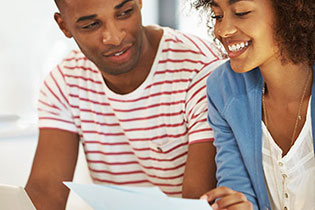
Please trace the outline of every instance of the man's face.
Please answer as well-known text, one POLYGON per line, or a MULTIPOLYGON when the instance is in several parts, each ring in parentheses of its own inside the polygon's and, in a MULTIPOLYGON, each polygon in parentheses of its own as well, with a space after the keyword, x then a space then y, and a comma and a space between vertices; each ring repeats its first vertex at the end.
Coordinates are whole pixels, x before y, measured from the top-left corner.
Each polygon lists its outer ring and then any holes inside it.
POLYGON ((69 38, 73 37, 81 50, 89 60, 95 63, 98 68, 106 74, 117 75, 129 72, 135 67, 138 62, 142 48, 143 34, 143 29, 141 21, 141 14, 142 0, 65 0, 59 5, 61 14, 55 13, 55 19, 63 32, 69 38))

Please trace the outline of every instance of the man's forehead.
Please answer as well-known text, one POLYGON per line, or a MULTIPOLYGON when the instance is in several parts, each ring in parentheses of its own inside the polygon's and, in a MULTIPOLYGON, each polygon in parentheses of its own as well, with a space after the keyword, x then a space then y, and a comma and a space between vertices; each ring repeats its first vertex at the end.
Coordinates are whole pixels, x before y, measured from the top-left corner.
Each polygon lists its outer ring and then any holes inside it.
POLYGON ((141 8, 142 4, 142 0, 55 0, 60 2, 58 6, 61 14, 67 15, 67 17, 77 22, 82 19, 86 19, 86 17, 95 17, 101 14, 110 13, 116 10, 118 11, 119 9, 125 7, 123 6, 132 2, 139 5, 141 8))
MULTIPOLYGON (((112 6, 116 9, 118 9, 122 7, 124 5, 129 2, 139 2, 139 0, 88 0, 91 3, 96 2, 94 3, 100 4, 100 3, 104 5, 109 4, 111 4, 107 6, 112 6)), ((66 5, 74 5, 72 6, 82 3, 86 3, 87 0, 60 0, 56 0, 56 2, 62 2, 66 5)))

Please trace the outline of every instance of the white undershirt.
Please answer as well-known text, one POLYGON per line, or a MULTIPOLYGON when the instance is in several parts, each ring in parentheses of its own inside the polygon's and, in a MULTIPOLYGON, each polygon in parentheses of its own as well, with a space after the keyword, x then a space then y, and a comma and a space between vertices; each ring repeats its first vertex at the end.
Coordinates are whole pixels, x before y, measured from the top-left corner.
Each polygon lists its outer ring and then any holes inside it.
POLYGON ((262 147, 263 159, 263 166, 266 182, 269 197, 272 210, 315 210, 315 161, 313 145, 310 103, 309 102, 306 120, 301 132, 294 144, 283 158, 282 155, 283 151, 275 142, 266 127, 264 123, 262 123, 262 130, 263 132, 262 137, 263 143, 262 147))

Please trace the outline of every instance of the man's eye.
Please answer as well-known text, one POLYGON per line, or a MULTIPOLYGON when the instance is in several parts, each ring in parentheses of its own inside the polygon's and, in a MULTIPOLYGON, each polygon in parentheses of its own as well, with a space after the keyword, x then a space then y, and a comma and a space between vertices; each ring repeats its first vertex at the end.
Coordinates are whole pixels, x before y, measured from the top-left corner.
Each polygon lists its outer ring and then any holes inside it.
POLYGON ((130 15, 133 10, 133 8, 129 8, 131 9, 128 9, 118 14, 117 17, 121 18, 119 17, 125 17, 129 15, 130 15))
POLYGON ((245 11, 247 12, 243 12, 235 13, 235 15, 241 17, 246 15, 252 12, 250 11, 245 11))
POLYGON ((90 29, 95 27, 99 25, 99 22, 93 22, 93 23, 86 25, 85 25, 80 28, 85 29, 90 29))

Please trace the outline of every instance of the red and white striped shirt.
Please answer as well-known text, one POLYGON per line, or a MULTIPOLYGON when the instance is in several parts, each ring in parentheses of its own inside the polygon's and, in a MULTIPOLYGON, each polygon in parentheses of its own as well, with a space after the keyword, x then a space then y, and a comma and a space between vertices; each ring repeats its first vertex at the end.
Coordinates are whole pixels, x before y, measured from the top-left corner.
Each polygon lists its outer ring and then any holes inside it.
POLYGON ((94 64, 90 61, 79 51, 74 51, 59 65, 53 70, 45 80, 40 93, 39 106, 39 128, 53 128, 78 133, 82 142, 91 176, 95 183, 124 185, 157 186, 168 195, 181 196, 184 171, 188 148, 188 144, 193 143, 213 140, 213 133, 207 122, 206 80, 210 72, 220 63, 217 49, 214 45, 210 45, 198 37, 187 35, 169 28, 163 28, 164 32, 156 57, 150 72, 143 84, 134 91, 125 95, 120 95, 113 92, 107 87, 100 72, 94 64))

